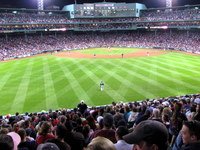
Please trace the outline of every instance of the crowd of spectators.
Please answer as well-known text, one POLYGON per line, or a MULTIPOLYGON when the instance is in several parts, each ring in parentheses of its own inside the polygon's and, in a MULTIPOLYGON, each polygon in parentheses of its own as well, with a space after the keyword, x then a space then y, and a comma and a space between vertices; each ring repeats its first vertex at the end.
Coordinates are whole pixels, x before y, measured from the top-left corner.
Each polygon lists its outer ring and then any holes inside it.
POLYGON ((200 9, 190 8, 185 8, 181 9, 173 9, 169 10, 165 9, 156 10, 145 10, 141 11, 141 13, 140 17, 136 17, 118 18, 103 18, 75 19, 69 19, 65 13, 58 14, 46 13, 42 13, 20 12, 12 13, 14 12, 4 12, 0 13, 0 24, 6 24, 27 23, 31 24, 50 23, 54 24, 65 23, 86 23, 90 22, 95 23, 108 22, 106 23, 117 22, 131 22, 150 21, 148 22, 155 21, 175 21, 196 20, 200 20, 200 9))
POLYGON ((110 22, 133 22, 150 21, 148 22, 155 21, 178 21, 195 20, 200 20, 200 10, 198 9, 192 8, 190 9, 175 9, 171 10, 163 9, 157 10, 159 9, 149 10, 142 10, 141 13, 140 17, 131 17, 125 18, 127 17, 121 18, 113 18, 89 19, 73 19, 73 22, 79 22, 77 23, 84 22, 92 22, 96 23, 105 22, 109 23, 110 22))
POLYGON ((29 56, 48 51, 65 50, 82 49, 96 47, 138 47, 145 48, 149 47, 152 48, 156 47, 163 49, 170 49, 181 50, 190 52, 195 53, 200 53, 199 43, 200 41, 200 36, 199 31, 170 31, 161 31, 153 32, 147 31, 117 32, 104 32, 106 33, 98 32, 100 33, 92 32, 81 32, 77 33, 73 32, 67 33, 65 32, 53 34, 43 34, 45 33, 37 34, 28 34, 16 35, 8 34, 7 36, 3 35, 0 38, 0 59, 3 60, 19 57, 24 57, 29 56))
POLYGON ((50 15, 52 14, 47 14, 29 13, 31 12, 27 13, 24 12, 18 13, 9 12, 11 13, 6 12, 8 13, 0 13, 0 24, 9 24, 26 23, 32 24, 45 23, 64 23, 68 22, 66 15, 62 14, 56 14, 50 15))
MULTIPOLYGON (((62 150, 132 150, 142 150, 146 149, 159 150, 166 150, 169 148, 173 150, 198 150, 200 146, 200 94, 189 95, 146 100, 135 102, 125 103, 121 102, 117 103, 113 102, 111 105, 92 107, 88 107, 84 101, 77 105, 77 108, 71 109, 61 109, 53 111, 52 110, 41 112, 20 114, 1 116, 0 123, 0 149, 13 150, 43 150, 47 149, 62 150)), ((200 53, 199 42, 200 44, 200 36, 199 31, 176 31, 172 30, 156 31, 141 31, 119 32, 82 32, 45 33, 27 34, 2 34, 0 38, 0 60, 29 56, 48 51, 65 50, 82 49, 94 47, 127 47, 156 48, 181 50, 196 53, 200 53)), ((0 13, 0 24, 30 23, 32 24, 43 23, 58 24, 67 23, 92 22, 93 25, 81 24, 79 28, 85 30, 89 29, 104 28, 111 29, 116 28, 118 29, 131 28, 132 24, 127 22, 142 21, 159 21, 168 20, 172 21, 193 20, 200 20, 200 9, 186 9, 184 10, 162 11, 144 11, 140 18, 95 19, 68 19, 63 15, 37 14, 32 14, 22 13, 18 14, 10 13, 0 13), (113 20, 115 22, 125 22, 128 24, 112 24, 113 20), (95 25, 100 22, 105 24, 95 25)), ((174 21, 175 26, 180 24, 174 21)), ((200 23, 194 21, 195 25, 200 23)))
POLYGON ((60 31, 64 30, 73 31, 105 31, 109 30, 114 31, 123 30, 127 30, 146 29, 160 29, 167 28, 171 29, 175 28, 180 29, 198 29, 200 25, 200 20, 198 21, 174 21, 166 22, 168 21, 158 22, 124 22, 118 23, 120 22, 115 23, 109 22, 111 23, 94 23, 66 24, 27 24, 13 25, 15 24, 9 25, 0 25, 0 32, 4 33, 17 32, 23 32, 48 31, 60 31))
POLYGON ((198 94, 152 99, 147 99, 142 101, 125 103, 121 102, 116 103, 114 102, 109 105, 93 107, 88 107, 84 100, 73 109, 60 109, 53 111, 52 110, 35 113, 30 113, 10 115, 3 116, 0 120, 0 148, 8 150, 44 150, 48 149, 61 150, 99 150, 144 150, 144 148, 150 148, 153 150, 166 150, 169 148, 175 150, 198 150, 200 143, 200 95, 198 94))
POLYGON ((106 18, 69 18, 67 14, 61 11, 59 13, 55 13, 49 12, 41 13, 26 11, 21 12, 19 11, 12 11, 0 12, 0 32, 11 31, 18 32, 16 31, 38 30, 43 31, 51 29, 65 28, 68 30, 79 30, 86 31, 91 30, 89 31, 96 30, 118 30, 125 29, 123 30, 129 29, 131 30, 136 28, 140 28, 162 26, 167 26, 168 28, 181 27, 192 27, 190 26, 196 27, 200 25, 200 9, 196 9, 195 7, 188 8, 187 7, 180 9, 159 9, 161 10, 156 9, 152 9, 142 10, 140 17, 128 17, 106 18))
POLYGON ((147 11, 143 11, 143 12, 140 18, 140 21, 155 21, 172 20, 199 20, 200 18, 200 10, 198 9, 194 9, 195 8, 191 9, 187 9, 171 10, 161 10, 147 11))

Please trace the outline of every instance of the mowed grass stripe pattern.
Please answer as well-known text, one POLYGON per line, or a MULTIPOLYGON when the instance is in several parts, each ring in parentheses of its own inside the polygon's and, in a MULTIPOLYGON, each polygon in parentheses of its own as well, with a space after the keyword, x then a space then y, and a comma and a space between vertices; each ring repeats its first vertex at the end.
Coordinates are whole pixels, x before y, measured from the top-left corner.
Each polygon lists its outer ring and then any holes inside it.
POLYGON ((52 74, 54 70, 50 70, 49 64, 50 66, 51 64, 46 57, 43 60, 43 68, 44 84, 45 94, 46 100, 45 98, 46 105, 45 109, 47 108, 51 108, 53 109, 58 108, 57 98, 54 86, 54 83, 52 78, 52 74))
POLYGON ((124 59, 84 59, 60 58, 50 55, 41 56, 0 63, 0 106, 1 114, 14 113, 17 111, 21 113, 26 112, 32 112, 51 109, 62 108, 74 108, 83 99, 89 106, 109 104, 113 101, 129 101, 142 100, 148 98, 154 98, 170 96, 182 95, 186 94, 199 93, 200 89, 200 61, 199 56, 195 56, 179 53, 172 52, 164 55, 148 57, 143 57, 124 59), (99 84, 102 79, 105 84, 105 90, 101 92, 100 89, 99 84))
POLYGON ((18 86, 18 90, 17 88, 16 94, 14 100, 12 104, 11 110, 10 111, 14 110, 18 110, 19 112, 23 112, 24 103, 26 98, 27 91, 29 86, 30 76, 32 71, 32 67, 33 61, 30 59, 25 68, 25 70, 21 69, 23 72, 22 71, 23 76, 22 76, 20 84, 18 86))

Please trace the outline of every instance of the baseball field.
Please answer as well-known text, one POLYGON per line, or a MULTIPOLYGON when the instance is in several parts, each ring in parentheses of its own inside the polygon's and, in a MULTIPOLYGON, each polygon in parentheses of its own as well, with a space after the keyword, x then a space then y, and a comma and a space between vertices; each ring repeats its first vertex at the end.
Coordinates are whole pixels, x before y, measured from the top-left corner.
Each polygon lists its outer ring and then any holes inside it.
POLYGON ((110 104, 114 101, 116 102, 120 101, 124 102, 164 97, 196 93, 200 93, 200 56, 185 53, 160 50, 125 48, 96 48, 79 51, 66 51, 50 54, 46 54, 20 59, 11 60, 6 62, 0 62, 0 115, 11 114, 17 112, 21 113, 28 112, 35 112, 43 110, 63 108, 75 108, 80 101, 83 100, 90 106, 110 104), (105 84, 103 92, 101 91, 99 86, 101 79, 105 84))

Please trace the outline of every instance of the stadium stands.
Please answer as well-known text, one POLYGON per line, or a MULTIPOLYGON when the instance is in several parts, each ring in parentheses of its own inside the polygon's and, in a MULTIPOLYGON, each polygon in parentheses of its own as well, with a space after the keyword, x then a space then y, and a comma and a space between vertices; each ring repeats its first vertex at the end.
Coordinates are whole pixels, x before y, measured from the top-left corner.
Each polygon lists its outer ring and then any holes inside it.
MULTIPOLYGON (((151 120, 158 121, 165 125, 168 131, 170 138, 166 141, 161 142, 168 143, 173 142, 174 137, 177 137, 182 127, 184 119, 192 123, 192 121, 200 121, 200 113, 199 109, 200 105, 200 95, 196 94, 191 95, 187 95, 174 97, 170 97, 157 99, 147 99, 142 101, 129 103, 122 103, 124 102, 117 103, 113 102, 112 105, 94 107, 90 107, 81 113, 78 109, 60 109, 54 111, 50 110, 46 112, 31 113, 27 113, 23 115, 19 115, 19 113, 13 116, 8 115, 3 117, 0 123, 1 127, 0 134, 6 134, 9 132, 13 131, 25 137, 19 146, 21 148, 26 148, 32 145, 32 149, 36 149, 38 140, 43 143, 46 141, 55 143, 58 147, 62 149, 64 147, 69 149, 69 145, 73 149, 78 149, 82 150, 96 135, 100 133, 108 138, 112 136, 102 131, 112 132, 112 133, 116 131, 117 127, 121 126, 125 126, 130 131, 143 121, 147 120, 151 120), (72 138, 75 142, 75 143, 71 140, 72 138), (105 120, 103 119, 105 114, 105 120), (23 129, 25 132, 23 135, 23 129), (58 138, 55 138, 57 134, 58 138), (76 141, 79 144, 77 146, 76 141), (103 122, 103 126, 101 125, 103 122)), ((184 148, 184 144, 179 143, 179 145, 173 145, 177 149, 184 148)), ((195 142, 199 142, 198 135, 195 141, 189 141, 188 145, 189 144, 195 142)), ((116 141, 112 135, 113 140, 116 141)), ((199 131, 199 127, 197 126, 197 127, 199 131)))
POLYGON ((71 19, 67 18, 66 14, 42 14, 22 12, 16 13, 10 12, 9 14, 8 12, 0 13, 1 21, 0 19, 0 24, 7 24, 26 23, 30 23, 34 24, 41 23, 50 23, 54 24, 65 23, 98 23, 105 22, 109 23, 122 22, 128 23, 126 22, 132 22, 149 21, 147 22, 154 21, 184 21, 191 20, 189 21, 196 20, 200 20, 200 10, 198 9, 190 8, 189 10, 186 6, 186 8, 181 10, 177 10, 167 11, 164 9, 143 10, 140 17, 138 18, 134 17, 122 18, 103 18, 77 19, 71 19))
MULTIPOLYGON (((200 9, 184 7, 183 8, 170 10, 164 9, 153 9, 142 11, 140 18, 118 18, 84 19, 71 19, 62 13, 55 14, 43 13, 39 14, 35 12, 25 11, 15 13, 6 11, 0 13, 0 60, 4 60, 29 56, 49 51, 82 49, 94 47, 129 47, 158 48, 166 50, 179 50, 194 53, 200 53, 200 30, 188 30, 193 28, 197 29, 200 25, 200 9), (68 32, 60 32, 62 30, 66 31, 68 32), (94 32, 96 31, 105 31, 103 32, 94 32), (75 32, 77 31, 85 31, 83 32, 75 32)), ((199 135, 191 132, 189 127, 185 130, 186 120, 199 129, 197 121, 200 121, 200 95, 198 94, 147 100, 136 102, 125 103, 121 102, 106 106, 90 107, 84 112, 80 112, 78 108, 70 109, 61 109, 52 111, 21 114, 17 113, 13 116, 9 115, 1 116, 0 123, 0 147, 5 146, 11 149, 16 145, 15 137, 12 135, 13 141, 5 134, 14 132, 20 135, 21 139, 18 149, 26 149, 35 150, 38 145, 47 142, 55 143, 60 150, 64 149, 81 150, 91 145, 101 145, 97 138, 94 138, 99 134, 108 138, 105 141, 113 147, 115 145, 110 141, 116 142, 114 134, 118 127, 125 126, 130 132, 140 126, 142 121, 149 120, 159 121, 166 127, 170 138, 161 142, 169 145, 174 150, 187 149, 188 146, 193 147, 200 144, 200 140, 199 135), (187 140, 186 144, 185 133, 193 140, 187 140)), ((159 147, 159 143, 147 143, 148 146, 155 146, 159 147)), ((136 147, 141 145, 138 143, 134 143, 136 147)), ((121 136, 121 142, 125 142, 121 136)), ((139 139, 145 141, 150 139, 139 139)), ((40 145, 39 148, 43 147, 45 145, 40 145)))
POLYGON ((162 26, 166 26, 169 28, 176 28, 181 27, 188 28, 197 27, 200 23, 200 9, 197 7, 184 7, 180 8, 175 8, 170 10, 164 9, 153 9, 141 10, 141 17, 115 18, 94 18, 86 19, 88 18, 80 19, 71 19, 67 17, 67 13, 63 13, 61 10, 56 13, 48 12, 38 14, 37 11, 28 11, 23 10, 17 11, 11 10, 7 11, 0 9, 0 32, 6 31, 15 30, 28 30, 43 31, 51 29, 60 28, 65 28, 68 30, 78 30, 82 31, 89 30, 91 31, 96 30, 116 30, 123 29, 128 30, 126 29, 133 30, 143 28, 162 26))
POLYGON ((65 49, 66 50, 81 49, 95 47, 108 47, 112 46, 119 47, 142 47, 147 48, 145 47, 153 48, 172 49, 186 51, 196 53, 200 53, 199 42, 200 36, 199 31, 188 31, 190 32, 182 31, 171 31, 173 32, 168 31, 162 32, 164 31, 151 32, 143 31, 137 32, 139 31, 131 31, 133 32, 103 33, 99 33, 95 34, 91 33, 79 33, 69 34, 71 33, 66 34, 60 33, 62 34, 27 34, 26 36, 22 35, 12 35, 2 36, 0 39, 0 59, 2 60, 15 58, 20 57, 24 57, 48 51, 61 50, 65 49))

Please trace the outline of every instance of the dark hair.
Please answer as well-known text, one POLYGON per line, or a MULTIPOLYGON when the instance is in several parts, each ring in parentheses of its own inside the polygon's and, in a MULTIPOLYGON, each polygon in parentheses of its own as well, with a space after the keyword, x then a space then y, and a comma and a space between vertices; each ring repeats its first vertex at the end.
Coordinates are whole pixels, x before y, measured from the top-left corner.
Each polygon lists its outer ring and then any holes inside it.
POLYGON ((46 121, 45 120, 41 126, 41 130, 40 128, 39 134, 42 135, 46 136, 50 131, 51 130, 51 126, 49 122, 46 121))
POLYGON ((58 126, 57 124, 56 130, 56 134, 59 139, 63 139, 65 137, 67 130, 65 126, 60 124, 58 126))
POLYGON ((127 125, 125 120, 123 119, 122 119, 118 121, 116 127, 123 126, 127 127, 125 126, 127 125))
POLYGON ((72 122, 67 120, 65 123, 65 126, 68 132, 71 132, 73 128, 72 122))
POLYGON ((106 113, 103 118, 103 123, 105 127, 110 128, 113 126, 114 121, 113 117, 110 113, 106 113))
POLYGON ((24 140, 26 136, 26 132, 25 129, 21 128, 20 128, 17 133, 18 133, 21 138, 21 140, 24 140))
POLYGON ((184 125, 189 128, 189 131, 191 135, 195 135, 197 138, 197 140, 200 140, 200 122, 198 121, 186 121, 182 123, 184 124, 182 125, 184 125))
POLYGON ((169 146, 169 145, 167 141, 164 143, 156 143, 156 144, 150 141, 153 141, 151 139, 153 138, 150 139, 149 137, 148 139, 144 139, 144 140, 146 143, 147 147, 150 147, 154 144, 158 146, 158 150, 167 150, 169 146))
POLYGON ((130 132, 128 130, 125 126, 119 126, 116 131, 116 133, 120 139, 124 139, 122 137, 130 132))
POLYGON ((13 150, 14 148, 14 143, 12 137, 8 135, 4 134, 0 134, 0 148, 3 150, 13 150))

